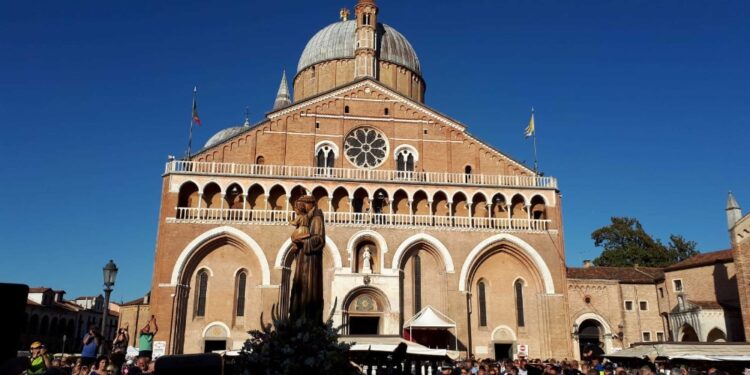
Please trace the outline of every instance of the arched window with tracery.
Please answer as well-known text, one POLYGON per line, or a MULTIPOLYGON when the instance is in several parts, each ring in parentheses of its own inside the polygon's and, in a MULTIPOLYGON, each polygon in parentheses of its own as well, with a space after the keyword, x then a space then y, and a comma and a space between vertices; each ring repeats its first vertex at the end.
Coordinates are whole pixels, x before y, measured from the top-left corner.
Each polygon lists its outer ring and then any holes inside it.
POLYGON ((414 284, 413 286, 414 300, 414 313, 421 311, 421 259, 418 253, 413 257, 413 270, 414 276, 413 280, 414 284))
POLYGON ((240 271, 237 276, 236 295, 236 316, 240 317, 244 316, 245 306, 245 293, 246 289, 247 273, 244 271, 240 271))
POLYGON ((201 269, 198 273, 196 277, 196 282, 197 284, 195 300, 196 300, 195 307, 195 316, 200 317, 205 316, 206 304, 207 297, 208 273, 205 269, 201 269))
POLYGON ((523 289, 523 281, 520 279, 514 283, 516 305, 517 325, 519 327, 525 326, 524 310, 523 289))
MULTIPOLYGON (((413 172, 415 169, 415 164, 418 159, 417 150, 408 145, 402 145, 395 149, 395 156, 397 171, 402 172, 413 172)), ((412 175, 409 173, 399 173, 400 177, 408 177, 412 175)))
POLYGON ((328 146, 322 146, 317 152, 316 158, 317 162, 317 168, 334 168, 335 155, 334 151, 328 146))
POLYGON ((487 320, 486 297, 486 284, 484 281, 480 281, 477 285, 478 292, 479 316, 479 327, 487 327, 487 320))

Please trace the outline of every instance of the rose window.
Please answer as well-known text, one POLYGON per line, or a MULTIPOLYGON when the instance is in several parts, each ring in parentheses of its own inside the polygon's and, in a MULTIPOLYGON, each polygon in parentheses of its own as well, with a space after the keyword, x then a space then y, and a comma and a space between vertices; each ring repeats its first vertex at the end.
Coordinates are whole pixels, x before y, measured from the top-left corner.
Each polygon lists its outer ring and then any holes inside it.
POLYGON ((344 146, 346 158, 354 165, 361 168, 373 168, 382 164, 387 156, 388 146, 384 136, 378 130, 368 127, 362 127, 354 130, 346 137, 344 146))

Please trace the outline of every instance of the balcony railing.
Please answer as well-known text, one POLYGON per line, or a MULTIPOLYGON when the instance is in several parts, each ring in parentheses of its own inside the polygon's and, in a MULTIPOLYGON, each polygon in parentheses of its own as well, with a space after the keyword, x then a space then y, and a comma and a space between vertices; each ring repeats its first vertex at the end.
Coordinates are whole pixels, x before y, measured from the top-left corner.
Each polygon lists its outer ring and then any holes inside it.
MULTIPOLYGON (((393 214, 358 213, 353 212, 324 212, 324 217, 327 224, 331 225, 373 227, 412 228, 434 228, 462 230, 509 231, 543 232, 550 229, 551 220, 546 220, 519 218, 474 217, 452 216, 393 214)), ((167 220, 171 222, 196 223, 237 223, 267 225, 286 225, 295 213, 291 211, 275 210, 261 210, 214 208, 189 208, 177 207, 176 217, 167 220)))
POLYGON ((540 188, 557 188, 557 183, 555 177, 509 175, 491 175, 436 172, 413 172, 390 170, 375 170, 340 168, 322 168, 302 166, 245 164, 185 161, 174 160, 167 163, 165 173, 208 175, 243 176, 250 177, 269 177, 362 181, 429 184, 478 185, 540 188))

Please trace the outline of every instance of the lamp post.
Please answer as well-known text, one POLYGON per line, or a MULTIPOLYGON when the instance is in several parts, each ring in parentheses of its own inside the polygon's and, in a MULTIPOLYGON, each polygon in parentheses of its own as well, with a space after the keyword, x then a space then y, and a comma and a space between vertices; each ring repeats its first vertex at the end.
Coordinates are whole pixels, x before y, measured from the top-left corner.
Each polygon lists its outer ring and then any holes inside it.
MULTIPOLYGON (((111 292, 112 292, 118 270, 118 269, 114 262, 111 260, 104 266, 103 271, 104 287, 105 299, 102 314, 101 331, 104 342, 107 338, 106 331, 106 322, 108 314, 108 306, 111 292)), ((101 346, 102 349, 104 347, 103 342, 101 346)))

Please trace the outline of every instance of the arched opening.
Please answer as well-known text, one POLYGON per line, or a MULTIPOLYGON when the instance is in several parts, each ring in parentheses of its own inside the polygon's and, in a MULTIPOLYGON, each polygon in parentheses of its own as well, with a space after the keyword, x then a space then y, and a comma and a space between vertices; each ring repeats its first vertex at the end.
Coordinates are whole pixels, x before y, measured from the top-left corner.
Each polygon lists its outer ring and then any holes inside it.
POLYGON ((397 169, 400 172, 399 175, 400 178, 409 178, 413 177, 411 173, 415 170, 415 156, 413 151, 409 148, 404 147, 399 150, 396 155, 396 159, 397 169))
POLYGON ((590 360, 588 353, 592 353, 592 355, 597 355, 603 352, 603 345, 604 347, 603 338, 604 330, 600 322, 593 319, 585 319, 578 327, 577 333, 579 344, 579 348, 582 360, 590 360))
POLYGON ((335 222, 342 222, 346 220, 346 215, 350 212, 351 208, 349 197, 348 193, 345 188, 339 187, 333 191, 332 206, 333 210, 336 214, 332 215, 331 219, 335 222), (340 216, 339 213, 343 213, 340 216))
POLYGON ((228 345, 229 333, 223 324, 211 324, 204 329, 203 342, 203 353, 210 353, 214 351, 226 350, 228 345))
POLYGON ((466 227, 470 226, 469 213, 469 204, 468 199, 464 193, 458 192, 453 196, 452 213, 454 224, 456 226, 462 227, 466 227))
POLYGON ((235 317, 241 317, 245 315, 246 284, 247 282, 247 271, 243 269, 238 272, 236 276, 235 297, 235 317))
POLYGON ((531 200, 531 218, 537 220, 546 220, 547 218, 546 206, 542 197, 536 194, 531 200))
POLYGON ((415 225, 430 225, 431 220, 430 211, 430 205, 427 194, 424 191, 420 190, 413 195, 412 210, 413 219, 415 225))
POLYGON ((178 207, 183 208, 197 207, 198 205, 199 189, 197 185, 191 181, 188 181, 180 186, 178 197, 178 207))
POLYGON ((316 166, 319 170, 318 171, 319 174, 325 174, 329 172, 328 169, 334 168, 335 162, 336 153, 334 149, 334 145, 326 142, 319 144, 316 148, 316 166))
POLYGON ((391 212, 388 206, 388 193, 383 189, 379 189, 374 193, 374 198, 372 202, 372 209, 373 213, 378 214, 386 214, 391 212))
POLYGON ((44 316, 41 320, 41 322, 39 332, 40 335, 45 336, 49 334, 49 320, 48 316, 44 316))
MULTIPOLYGON (((253 184, 248 190, 246 199, 249 210, 265 210, 267 206, 264 189, 259 184, 253 184)), ((246 213, 246 218, 251 220, 255 220, 259 219, 263 217, 261 213, 251 211, 246 213)))
POLYGON ((244 192, 242 187, 237 183, 232 183, 227 189, 225 196, 225 207, 231 209, 243 209, 243 202, 244 192))
POLYGON ((400 189, 394 193, 392 205, 394 214, 405 215, 400 218, 399 221, 408 222, 408 216, 410 213, 409 201, 407 193, 403 190, 400 189))
POLYGON ((204 352, 204 344, 202 340, 186 339, 187 335, 193 337, 213 324, 219 323, 229 331, 229 335, 243 335, 248 325, 257 325, 264 306, 253 301, 261 301, 261 285, 270 285, 270 274, 267 261, 260 247, 252 237, 232 227, 220 227, 208 231, 199 236, 183 250, 172 272, 171 282, 175 285, 173 314, 174 318, 173 329, 169 346, 171 354, 204 352), (237 304, 238 277, 240 270, 245 270, 245 299, 243 316, 237 316, 237 304))
POLYGON ((696 332, 692 326, 686 323, 681 327, 680 332, 680 341, 683 342, 698 342, 699 340, 698 336, 696 332))
POLYGON ((262 156, 257 156, 256 160, 256 164, 259 165, 265 165, 265 160, 264 156, 260 155, 262 156))
POLYGON ((405 252, 398 265, 400 280, 400 291, 399 295, 401 308, 400 324, 416 315, 425 306, 430 305, 440 311, 444 311, 446 306, 444 295, 446 287, 445 266, 438 252, 429 244, 425 242, 417 242, 409 247, 405 252))
POLYGON ((364 213, 369 212, 370 207, 369 200, 369 195, 367 191, 363 188, 358 188, 354 193, 352 204, 353 212, 358 213, 364 213))
POLYGON ((40 333, 39 332, 39 316, 35 314, 33 314, 30 319, 29 326, 29 333, 34 334, 40 333))
POLYGON ((374 242, 367 239, 359 241, 355 245, 353 257, 354 264, 352 268, 356 273, 362 273, 367 274, 380 272, 380 265, 378 261, 380 254, 378 247, 374 242))
POLYGON ((473 182, 472 169, 471 165, 466 165, 464 169, 464 178, 466 183, 471 183, 473 182))
POLYGON ((514 284, 515 305, 516 311, 516 321, 518 327, 524 327, 525 325, 524 299, 523 290, 524 285, 522 279, 517 279, 514 284))
POLYGON ((477 193, 473 196, 472 200, 471 209, 471 215, 473 219, 474 227, 480 228, 484 228, 489 227, 488 214, 488 204, 486 198, 484 194, 477 193))
POLYGON ((195 293, 195 298, 194 317, 204 317, 206 312, 206 306, 208 286, 208 281, 209 275, 207 269, 201 269, 196 275, 194 285, 196 285, 195 293))
POLYGON ((487 327, 487 306, 486 302, 487 284, 485 280, 480 280, 477 284, 477 293, 479 312, 479 323, 478 321, 480 327, 487 327))
MULTIPOLYGON (((213 182, 209 182, 204 188, 202 198, 203 199, 202 203, 203 207, 210 208, 220 208, 222 199, 221 194, 221 189, 219 185, 213 182)), ((215 216, 210 214, 209 214, 211 216, 215 216)))
POLYGON ((58 319, 57 317, 53 317, 51 320, 49 329, 49 333, 50 335, 54 335, 58 334, 58 319))
POLYGON ((316 202, 318 208, 325 212, 331 212, 331 203, 327 192, 325 188, 319 186, 313 190, 312 195, 316 202))
POLYGON ((726 342, 727 340, 726 335, 722 330, 717 327, 715 328, 714 328, 710 331, 709 332, 707 336, 707 342, 726 342))
POLYGON ((525 210, 525 201, 524 197, 519 194, 512 197, 511 204, 511 217, 514 219, 528 219, 528 215, 525 210))
POLYGON ((345 325, 346 334, 351 335, 377 335, 383 333, 384 325, 384 315, 390 311, 386 298, 383 293, 376 289, 371 287, 363 287, 352 291, 345 298, 343 302, 344 309, 343 320, 345 325))
POLYGON ((439 191, 433 195, 432 212, 434 221, 434 225, 439 226, 449 226, 449 213, 450 207, 447 196, 443 191, 439 191))
POLYGON ((272 210, 286 210, 286 193, 283 187, 279 185, 274 185, 270 190, 268 196, 268 208, 272 210))

